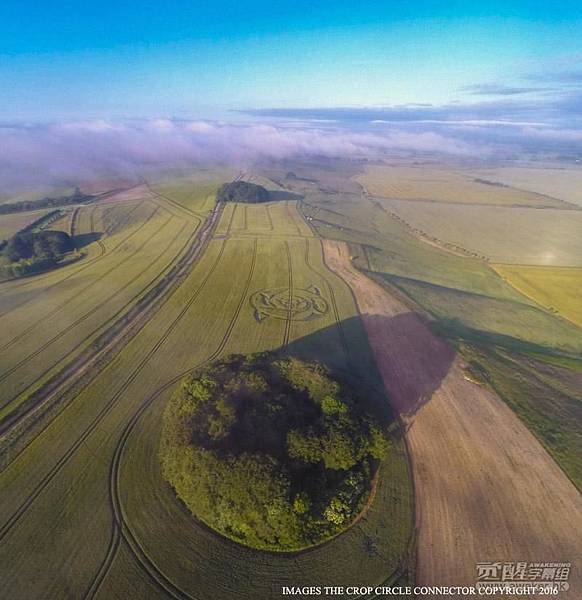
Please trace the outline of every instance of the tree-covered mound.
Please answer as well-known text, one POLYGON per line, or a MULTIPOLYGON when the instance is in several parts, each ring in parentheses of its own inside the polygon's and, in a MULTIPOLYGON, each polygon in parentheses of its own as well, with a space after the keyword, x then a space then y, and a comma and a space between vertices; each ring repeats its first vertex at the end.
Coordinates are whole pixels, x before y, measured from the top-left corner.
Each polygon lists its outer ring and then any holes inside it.
POLYGON ((16 277, 49 269, 56 265, 64 254, 76 250, 72 239, 66 232, 47 230, 36 232, 27 231, 18 233, 5 242, 0 243, 0 276, 12 276, 16 277))
POLYGON ((74 245, 71 238, 66 232, 47 230, 36 232, 31 232, 19 233, 10 238, 1 251, 2 255, 12 262, 15 262, 23 259, 46 258, 55 258, 67 252, 74 250, 74 245))
POLYGON ((347 528, 363 509, 369 496, 379 459, 385 455, 388 445, 380 424, 362 408, 362 401, 353 390, 335 380, 322 365, 262 353, 246 356, 234 355, 204 368, 185 380, 169 401, 164 414, 160 453, 163 475, 195 517, 220 533, 238 542, 255 548, 279 551, 294 551, 319 543, 347 528))
POLYGON ((230 202, 255 203, 268 202, 271 198, 268 190, 262 186, 244 181, 236 181, 224 184, 218 189, 216 197, 217 202, 230 202))

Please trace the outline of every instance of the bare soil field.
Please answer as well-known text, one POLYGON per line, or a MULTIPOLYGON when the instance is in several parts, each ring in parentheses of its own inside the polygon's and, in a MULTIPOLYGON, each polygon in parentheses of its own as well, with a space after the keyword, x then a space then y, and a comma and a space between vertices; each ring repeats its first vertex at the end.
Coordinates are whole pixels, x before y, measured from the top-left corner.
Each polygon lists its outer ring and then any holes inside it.
POLYGON ((568 204, 562 200, 522 189, 517 189, 501 183, 492 177, 456 170, 449 167, 403 166, 373 165, 367 167, 365 172, 355 178, 366 190, 370 195, 411 201, 420 200, 427 200, 443 203, 478 204, 509 206, 522 206, 567 208, 568 204))
MULTIPOLYGON (((446 343, 435 337, 419 317, 381 287, 351 266, 348 246, 341 241, 324 240, 326 264, 347 282, 354 292, 376 361, 392 403, 399 411, 406 425, 416 491, 417 563, 416 583, 420 585, 474 585, 476 581, 476 563, 482 561, 572 562, 570 589, 579 590, 582 583, 582 496, 532 434, 506 404, 491 392, 465 379, 463 362, 446 343)), ((559 596, 573 599, 575 591, 559 596)))

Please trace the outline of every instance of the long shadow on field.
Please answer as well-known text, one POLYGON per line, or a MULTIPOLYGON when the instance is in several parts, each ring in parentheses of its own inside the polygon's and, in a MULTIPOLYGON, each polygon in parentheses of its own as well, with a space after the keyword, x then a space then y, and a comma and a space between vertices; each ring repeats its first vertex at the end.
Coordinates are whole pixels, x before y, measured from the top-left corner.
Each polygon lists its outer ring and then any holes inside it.
POLYGON ((384 383, 394 408, 402 415, 409 415, 415 412, 430 399, 448 373, 456 354, 453 347, 430 330, 418 314, 408 312, 391 317, 379 315, 363 315, 362 319, 369 338, 369 342, 373 348, 384 383))
POLYGON ((72 240, 76 248, 79 249, 99 240, 104 235, 100 232, 92 232, 90 233, 81 234, 73 236, 72 240))
POLYGON ((402 415, 412 414, 429 400, 448 373, 456 353, 450 345, 433 334, 418 315, 411 312, 390 317, 382 315, 364 315, 347 319, 341 322, 343 337, 339 334, 337 326, 330 326, 308 335, 288 345, 284 352, 306 360, 319 360, 344 377, 351 385, 359 389, 368 397, 379 416, 389 419, 393 417, 391 408, 402 415))
POLYGON ((269 196, 270 200, 274 201, 293 200, 302 200, 304 196, 298 193, 289 191, 279 190, 269 191, 269 196))

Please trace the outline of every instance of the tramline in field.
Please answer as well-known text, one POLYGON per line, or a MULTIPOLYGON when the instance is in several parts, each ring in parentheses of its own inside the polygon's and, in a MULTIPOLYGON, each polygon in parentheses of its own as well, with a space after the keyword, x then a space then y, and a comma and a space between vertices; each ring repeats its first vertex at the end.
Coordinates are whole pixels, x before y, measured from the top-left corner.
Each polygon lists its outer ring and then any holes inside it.
POLYGON ((111 597, 144 586, 150 597, 198 597, 218 585, 224 590, 236 590, 238 597, 256 598, 257 588, 249 574, 266 568, 260 597, 271 597, 274 580, 300 574, 307 580, 379 582, 406 575, 411 526, 411 510, 408 469, 404 450, 395 425, 389 458, 383 466, 376 497, 365 520, 346 533, 305 558, 263 557, 215 537, 186 514, 169 487, 161 482, 157 452, 160 416, 167 393, 184 374, 216 357, 278 348, 308 358, 318 357, 372 390, 378 386, 373 363, 349 288, 324 266, 320 242, 301 218, 293 202, 255 206, 227 206, 207 249, 183 283, 173 292, 145 326, 92 382, 74 397, 0 475, 13 491, 1 508, 3 565, 9 562, 12 581, 27 581, 28 591, 51 588, 56 578, 65 577, 77 597, 111 597), (252 298, 263 289, 288 289, 288 316, 256 320, 252 298), (303 291, 316 288, 328 311, 319 310, 317 318, 295 320, 293 311, 303 291), (33 535, 41 552, 48 542, 53 549, 45 570, 27 577, 28 564, 19 559, 32 542, 33 535), (76 490, 75 511, 64 513, 58 510, 70 485, 76 490), (83 558, 71 579, 68 560, 72 550, 83 558), (52 538, 36 536, 40 522, 50 524, 52 538), (90 477, 78 480, 75 475, 83 464, 92 464, 90 477), (75 533, 82 528, 86 534, 81 541, 75 533), (238 210, 246 218, 235 221, 238 210))

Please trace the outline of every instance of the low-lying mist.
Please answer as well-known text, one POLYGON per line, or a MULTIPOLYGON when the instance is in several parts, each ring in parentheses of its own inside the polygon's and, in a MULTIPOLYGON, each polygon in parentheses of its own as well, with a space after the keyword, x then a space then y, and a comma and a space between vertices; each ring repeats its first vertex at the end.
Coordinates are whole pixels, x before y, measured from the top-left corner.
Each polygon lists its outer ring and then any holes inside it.
POLYGON ((472 123, 401 123, 371 122, 356 125, 317 120, 290 120, 271 123, 249 122, 238 124, 206 121, 155 119, 156 120, 112 121, 102 120, 62 122, 46 124, 0 124, 0 191, 3 195, 19 188, 43 185, 70 185, 106 177, 135 178, 152 170, 170 166, 215 162, 240 166, 248 166, 260 160, 315 156, 379 158, 391 152, 417 153, 477 159, 514 155, 528 144, 543 147, 545 131, 527 131, 499 125, 472 123))

